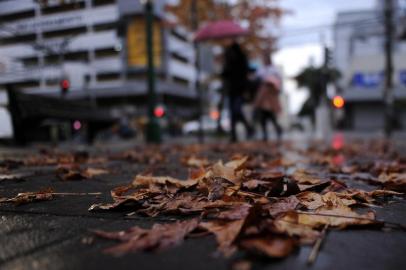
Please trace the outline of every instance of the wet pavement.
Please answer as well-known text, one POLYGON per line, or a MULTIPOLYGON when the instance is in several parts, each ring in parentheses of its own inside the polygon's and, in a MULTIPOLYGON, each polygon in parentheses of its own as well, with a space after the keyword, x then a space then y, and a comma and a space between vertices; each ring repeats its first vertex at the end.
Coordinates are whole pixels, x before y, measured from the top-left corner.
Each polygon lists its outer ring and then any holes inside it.
MULTIPOLYGON (((101 192, 101 195, 80 195, 58 196, 49 201, 36 202, 17 206, 13 204, 0 204, 0 269, 230 269, 232 262, 245 255, 239 253, 229 259, 214 256, 216 245, 214 238, 210 236, 197 239, 188 239, 181 245, 159 253, 139 253, 116 257, 102 253, 103 249, 112 245, 112 242, 94 237, 92 230, 116 231, 134 226, 149 227, 154 223, 172 221, 174 217, 164 217, 152 218, 126 215, 128 211, 88 212, 89 205, 111 201, 110 190, 117 186, 129 184, 135 175, 151 168, 151 165, 127 160, 111 160, 103 164, 103 168, 109 169, 109 174, 98 176, 94 178, 77 181, 63 181, 55 175, 55 166, 24 166, 12 171, 30 175, 21 180, 0 180, 0 197, 11 197, 21 192, 36 191, 49 187, 53 188, 54 192, 87 193, 101 192)), ((306 264, 311 248, 307 246, 301 247, 292 255, 284 259, 255 259, 252 269, 404 269, 406 262, 406 231, 395 230, 351 229, 346 231, 333 230, 329 232, 315 263, 310 266, 306 264)), ((374 208, 379 219, 391 222, 406 224, 406 201, 400 197, 381 207, 374 208)), ((155 175, 169 175, 182 178, 186 177, 188 172, 179 162, 179 158, 174 150, 172 160, 161 163, 157 163, 152 166, 155 175)), ((207 153, 211 160, 222 157, 223 152, 207 153)), ((111 151, 93 151, 93 156, 102 157, 111 151)), ((31 151, 19 153, 19 158, 23 157, 31 151)), ((10 158, 13 154, 8 151, 6 156, 10 158)))

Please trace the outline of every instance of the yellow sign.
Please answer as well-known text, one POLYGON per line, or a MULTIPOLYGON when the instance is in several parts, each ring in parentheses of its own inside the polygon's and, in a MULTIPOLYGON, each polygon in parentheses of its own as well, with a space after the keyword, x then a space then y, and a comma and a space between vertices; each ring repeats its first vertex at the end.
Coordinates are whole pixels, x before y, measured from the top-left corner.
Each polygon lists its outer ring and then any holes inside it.
MULTIPOLYGON (((144 67, 147 65, 146 35, 146 21, 144 17, 139 17, 132 20, 127 29, 127 60, 129 66, 144 67)), ((154 21, 153 28, 153 45, 154 63, 155 67, 160 67, 162 60, 162 40, 161 25, 159 21, 154 21)))

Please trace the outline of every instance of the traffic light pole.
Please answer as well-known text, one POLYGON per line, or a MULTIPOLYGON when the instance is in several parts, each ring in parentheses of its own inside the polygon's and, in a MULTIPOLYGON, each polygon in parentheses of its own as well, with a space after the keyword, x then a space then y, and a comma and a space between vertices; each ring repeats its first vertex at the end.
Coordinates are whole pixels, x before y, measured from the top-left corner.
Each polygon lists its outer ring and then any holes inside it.
MULTIPOLYGON (((195 62, 195 68, 196 72, 195 87, 198 93, 198 108, 199 126, 198 135, 199 143, 204 143, 203 117, 203 95, 200 83, 200 49, 199 44, 195 41, 194 40, 195 62)), ((192 0, 191 9, 191 14, 190 12, 191 18, 193 32, 198 30, 198 13, 197 0, 192 0)))
POLYGON ((148 143, 161 143, 161 133, 159 124, 154 114, 156 103, 155 80, 154 56, 153 53, 153 22, 154 18, 153 9, 153 4, 151 0, 147 0, 145 4, 146 28, 146 37, 147 59, 147 66, 148 100, 148 122, 146 130, 146 139, 148 143))
POLYGON ((394 0, 385 0, 384 16, 385 28, 385 87, 384 91, 385 113, 385 133, 386 137, 390 137, 392 132, 393 126, 394 113, 393 102, 394 104, 393 95, 393 61, 392 57, 393 47, 393 33, 394 35, 393 12, 394 12, 393 8, 394 0))

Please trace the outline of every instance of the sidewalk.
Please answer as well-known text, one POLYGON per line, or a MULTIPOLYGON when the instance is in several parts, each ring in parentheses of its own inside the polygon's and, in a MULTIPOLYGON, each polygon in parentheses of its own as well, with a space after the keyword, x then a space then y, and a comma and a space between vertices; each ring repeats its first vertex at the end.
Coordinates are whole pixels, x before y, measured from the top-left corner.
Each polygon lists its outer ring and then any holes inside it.
MULTIPOLYGON (((133 269, 230 269, 232 260, 213 256, 216 249, 214 237, 188 239, 180 246, 158 253, 143 253, 129 254, 118 258, 102 253, 103 248, 111 246, 112 242, 94 237, 93 230, 116 231, 134 226, 149 227, 155 223, 173 221, 173 217, 160 216, 156 218, 136 216, 126 217, 127 211, 88 212, 89 205, 111 201, 110 191, 115 187, 130 183, 135 175, 153 167, 154 175, 167 175, 186 179, 188 171, 181 163, 179 153, 165 148, 162 153, 167 156, 166 161, 151 164, 126 160, 109 160, 102 166, 110 173, 79 181, 62 181, 55 174, 56 165, 22 167, 15 169, 13 173, 23 172, 31 175, 21 180, 0 180, 0 197, 11 197, 21 192, 36 191, 49 187, 53 188, 54 192, 73 193, 89 193, 102 192, 97 196, 59 196, 49 201, 30 203, 18 206, 11 204, 0 204, 0 269, 7 269, 133 269)), ((293 255, 281 260, 258 260, 254 262, 254 269, 372 269, 402 269, 406 263, 404 252, 406 248, 406 234, 401 231, 383 231, 370 229, 341 231, 331 230, 314 265, 307 268, 306 263, 311 247, 307 246, 299 248, 293 255)), ((380 219, 391 222, 406 224, 406 200, 396 199, 393 203, 374 209, 380 219)), ((113 145, 90 149, 91 156, 97 158, 108 157, 109 153, 134 149, 130 144, 121 144, 121 146, 113 145)), ((222 158, 226 161, 229 157, 223 152, 202 153, 212 161, 222 158)), ((35 150, 31 149, 16 153, 16 157, 20 158, 35 150)), ((258 153, 267 149, 256 149, 258 153)), ((140 146, 139 150, 148 149, 140 146)), ((13 153, 7 152, 8 158, 13 153)))

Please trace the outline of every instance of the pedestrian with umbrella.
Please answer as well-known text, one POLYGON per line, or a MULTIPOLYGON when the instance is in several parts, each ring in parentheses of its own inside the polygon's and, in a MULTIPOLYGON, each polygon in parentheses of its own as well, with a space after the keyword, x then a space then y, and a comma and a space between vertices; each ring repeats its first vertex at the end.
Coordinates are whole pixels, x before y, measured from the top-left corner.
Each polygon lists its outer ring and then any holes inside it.
POLYGON ((247 137, 252 137, 253 133, 253 129, 244 115, 242 109, 244 101, 244 94, 248 86, 248 73, 249 69, 247 57, 245 53, 237 42, 233 41, 225 50, 224 63, 222 74, 223 83, 228 97, 229 105, 229 109, 231 120, 231 142, 237 142, 236 126, 240 122, 243 124, 246 130, 247 137))
POLYGON ((195 36, 195 41, 199 42, 213 40, 223 40, 223 44, 226 44, 224 55, 224 62, 221 76, 223 80, 223 86, 228 97, 231 126, 231 142, 237 142, 236 126, 240 121, 245 126, 247 137, 252 137, 253 133, 253 129, 246 119, 243 113, 242 108, 244 98, 243 97, 245 91, 248 85, 248 73, 249 69, 247 56, 235 39, 237 37, 247 35, 248 31, 232 21, 226 20, 222 20, 210 23, 198 30, 195 36))

